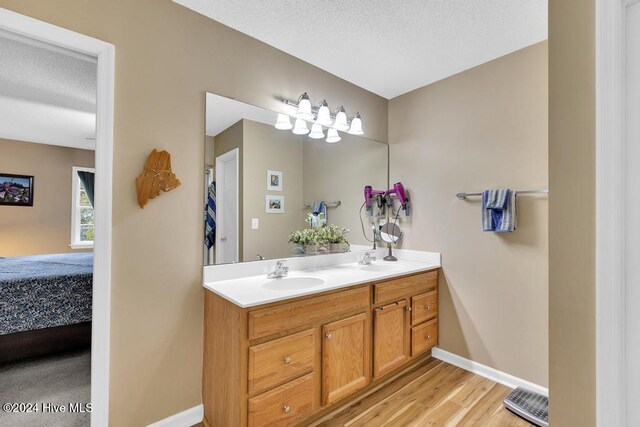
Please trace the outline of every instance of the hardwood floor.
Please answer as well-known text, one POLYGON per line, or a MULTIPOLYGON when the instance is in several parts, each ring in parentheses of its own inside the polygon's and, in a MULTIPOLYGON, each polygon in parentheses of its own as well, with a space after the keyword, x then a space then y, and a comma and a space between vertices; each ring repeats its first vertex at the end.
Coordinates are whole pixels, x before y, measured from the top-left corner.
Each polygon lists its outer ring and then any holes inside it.
POLYGON ((435 359, 430 358, 415 369, 405 374, 356 403, 346 407, 329 418, 321 419, 310 425, 326 427, 342 426, 346 427, 367 426, 454 426, 467 427, 472 426, 505 427, 531 427, 529 423, 503 408, 502 402, 511 390, 507 387, 435 359))
MULTIPOLYGON (((508 411, 502 406, 502 402, 512 389, 433 358, 429 358, 410 371, 397 378, 359 401, 345 407, 337 413, 314 422, 310 426, 320 427, 395 426, 502 427, 531 427, 531 424, 508 411)), ((204 426, 201 422, 196 427, 204 426)))

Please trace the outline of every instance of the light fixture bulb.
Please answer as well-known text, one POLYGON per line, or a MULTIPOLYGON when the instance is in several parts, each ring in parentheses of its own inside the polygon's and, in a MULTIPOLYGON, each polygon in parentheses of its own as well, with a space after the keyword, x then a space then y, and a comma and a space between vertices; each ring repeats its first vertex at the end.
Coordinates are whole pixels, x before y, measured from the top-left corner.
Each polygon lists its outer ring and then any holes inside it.
POLYGON ((351 126, 348 132, 350 134, 356 135, 360 135, 364 134, 362 127, 362 122, 359 113, 356 113, 355 117, 353 118, 351 122, 351 126))
POLYGON ((277 118, 275 125, 274 125, 276 129, 283 130, 289 130, 293 127, 291 123, 290 118, 287 114, 278 113, 277 118))
POLYGON ((300 97, 298 101, 298 109, 296 115, 297 118, 305 120, 311 120, 313 117, 310 99, 307 93, 305 91, 300 97))
POLYGON ((319 108, 316 120, 316 124, 317 123, 324 126, 330 126, 332 123, 330 111, 327 103, 326 100, 323 100, 319 108))
POLYGON ((309 137, 313 139, 320 139, 324 138, 324 135, 322 127, 320 124, 313 124, 311 128, 311 132, 309 133, 309 137))
POLYGON ((344 109, 341 105, 336 111, 337 111, 335 118, 335 121, 332 127, 340 131, 346 131, 350 128, 347 122, 347 117, 344 109))
POLYGON ((305 135, 309 133, 309 130, 307 126, 307 122, 303 120, 298 118, 295 122, 295 125, 292 132, 295 134, 300 135, 305 135))
POLYGON ((329 143, 336 143, 340 141, 341 139, 337 130, 333 128, 329 128, 327 133, 327 137, 326 142, 329 143))

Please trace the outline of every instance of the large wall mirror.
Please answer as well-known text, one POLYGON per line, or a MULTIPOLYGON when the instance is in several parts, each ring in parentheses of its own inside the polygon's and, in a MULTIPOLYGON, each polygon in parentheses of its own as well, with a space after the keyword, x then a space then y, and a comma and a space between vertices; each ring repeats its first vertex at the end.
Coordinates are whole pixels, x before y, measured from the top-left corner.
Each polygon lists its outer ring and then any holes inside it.
MULTIPOLYGON (((204 265, 286 258, 297 256, 320 256, 324 254, 352 250, 362 250, 371 245, 363 233, 361 219, 364 186, 370 185, 376 188, 388 188, 388 148, 386 144, 344 132, 339 133, 340 141, 332 143, 276 128, 278 113, 217 95, 208 93, 206 99, 205 184, 205 230, 204 265)), ((283 111, 291 107, 290 115, 295 115, 295 107, 283 106, 283 111)))

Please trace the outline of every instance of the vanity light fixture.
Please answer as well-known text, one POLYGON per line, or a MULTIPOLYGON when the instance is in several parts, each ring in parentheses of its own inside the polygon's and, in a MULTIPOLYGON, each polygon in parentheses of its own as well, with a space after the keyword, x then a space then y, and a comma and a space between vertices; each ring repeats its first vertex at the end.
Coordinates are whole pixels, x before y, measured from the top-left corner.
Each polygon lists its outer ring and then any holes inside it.
POLYGON ((336 143, 340 141, 341 139, 337 130, 333 128, 329 128, 327 133, 327 137, 326 142, 329 143, 336 143))
POLYGON ((277 118, 275 125, 274 125, 276 129, 283 130, 288 130, 292 129, 293 125, 291 123, 290 118, 287 114, 278 113, 277 118))
POLYGON ((348 131, 349 134, 357 135, 361 135, 364 134, 362 127, 362 122, 359 113, 356 113, 354 117, 351 122, 351 125, 348 131))
POLYGON ((295 101, 284 99, 281 101, 285 104, 296 108, 295 117, 320 124, 326 127, 332 127, 340 131, 347 132, 356 135, 363 135, 362 117, 357 112, 351 122, 347 119, 347 115, 343 106, 337 108, 332 115, 327 102, 325 99, 317 106, 312 106, 310 100, 309 95, 305 92, 295 101))
POLYGON ((316 123, 329 127, 332 123, 331 115, 327 101, 323 100, 319 105, 316 119, 316 123))
POLYGON ((311 132, 309 133, 309 137, 313 139, 320 139, 324 138, 324 135, 322 127, 320 124, 314 123, 311 128, 311 132))
POLYGON ((295 134, 300 135, 305 135, 309 133, 309 130, 307 126, 307 122, 303 119, 297 118, 295 122, 295 125, 292 132, 295 134))
POLYGON ((296 115, 297 118, 305 120, 312 120, 313 116, 311 104, 310 99, 306 92, 299 97, 297 105, 298 109, 296 115))
POLYGON ((335 121, 332 127, 340 131, 346 131, 349 129, 349 125, 347 122, 347 118, 345 110, 343 106, 342 106, 337 109, 336 108, 335 121))

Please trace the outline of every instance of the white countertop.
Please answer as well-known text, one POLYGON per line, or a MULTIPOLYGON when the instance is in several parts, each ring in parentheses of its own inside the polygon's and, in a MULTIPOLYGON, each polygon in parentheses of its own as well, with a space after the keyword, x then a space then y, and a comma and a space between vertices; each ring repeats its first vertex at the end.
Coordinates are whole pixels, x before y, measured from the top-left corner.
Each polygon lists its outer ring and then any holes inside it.
MULTIPOLYGON (((378 260, 368 266, 358 265, 356 261, 357 254, 350 256, 335 256, 336 264, 320 266, 312 264, 305 265, 299 261, 296 266, 290 265, 288 278, 309 277, 317 279, 318 284, 311 284, 304 287, 295 287, 287 289, 288 281, 280 279, 268 279, 263 271, 272 271, 276 261, 261 261, 265 264, 259 274, 256 269, 260 264, 250 263, 205 267, 204 281, 203 286, 207 289, 243 308, 315 294, 328 291, 438 268, 441 266, 439 253, 399 250, 395 252, 399 260, 395 262, 381 261, 385 251, 376 252, 378 260), (241 276, 242 265, 253 264, 243 269, 248 273, 241 276), (228 272, 232 268, 238 271, 231 278, 228 272), (221 274, 216 274, 216 267, 221 274), (215 280, 217 275, 221 280, 215 280)), ((326 260, 330 255, 323 256, 326 260)))

